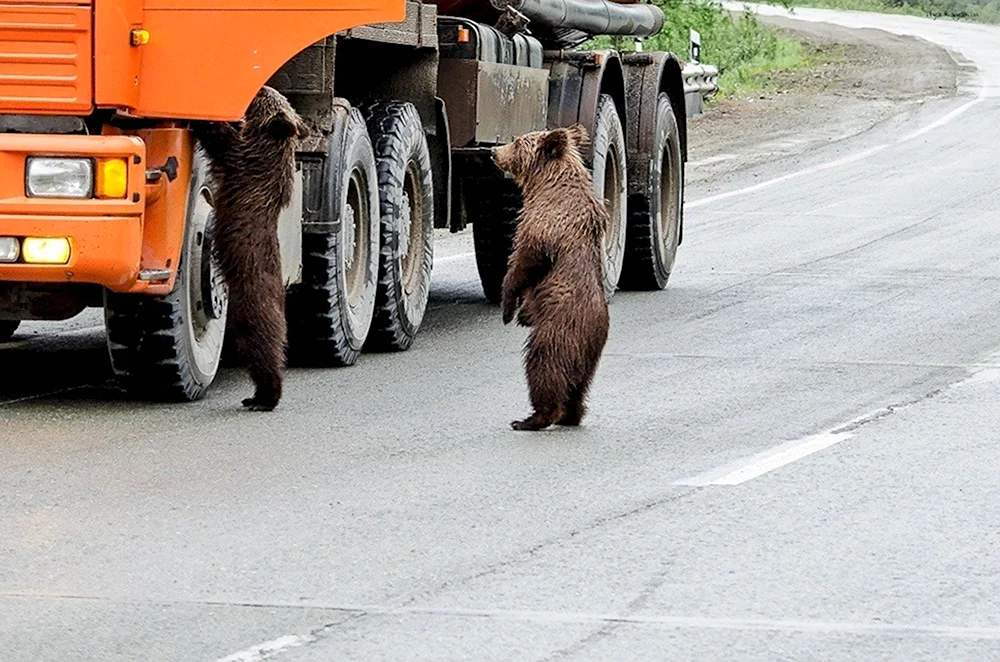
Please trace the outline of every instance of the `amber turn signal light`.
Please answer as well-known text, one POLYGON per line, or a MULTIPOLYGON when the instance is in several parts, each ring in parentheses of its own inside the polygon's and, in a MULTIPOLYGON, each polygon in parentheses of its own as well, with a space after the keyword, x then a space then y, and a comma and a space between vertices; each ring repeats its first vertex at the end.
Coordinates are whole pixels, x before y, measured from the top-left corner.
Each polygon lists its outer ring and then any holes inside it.
POLYGON ((113 158, 111 159, 99 159, 97 165, 95 193, 96 197, 103 199, 124 199, 128 190, 128 168, 125 159, 113 158))

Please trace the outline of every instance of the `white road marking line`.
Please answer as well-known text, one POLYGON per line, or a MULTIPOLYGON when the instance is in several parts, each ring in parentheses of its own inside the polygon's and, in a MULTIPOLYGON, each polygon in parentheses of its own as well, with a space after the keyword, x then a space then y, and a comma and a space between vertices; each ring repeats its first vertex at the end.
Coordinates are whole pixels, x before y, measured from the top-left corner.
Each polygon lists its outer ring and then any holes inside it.
POLYGON ((439 264, 451 262, 456 261, 464 260, 475 256, 475 252, 467 252, 465 253, 457 254, 434 259, 434 264, 439 264))
POLYGON ((270 641, 242 650, 220 659, 216 662, 259 662, 289 649, 299 647, 312 642, 315 638, 301 635, 286 635, 270 641))
POLYGON ((902 137, 895 144, 901 144, 922 136, 951 122, 963 114, 972 107, 982 102, 986 99, 986 93, 984 88, 979 88, 976 98, 926 126, 902 137))
POLYGON ((954 110, 928 125, 903 136, 890 144, 881 144, 854 154, 832 161, 816 165, 747 187, 686 203, 684 207, 691 209, 765 189, 790 180, 857 162, 883 151, 893 145, 899 145, 915 139, 952 122, 974 106, 986 100, 986 89, 979 86, 976 98, 954 110))
POLYGON ((991 352, 981 361, 968 367, 969 375, 964 379, 949 385, 946 390, 956 389, 971 385, 996 382, 1000 377, 1000 348, 991 352))
POLYGON ((1000 369, 996 366, 1000 357, 1000 350, 993 350, 979 363, 953 367, 965 367, 969 374, 965 377, 916 400, 891 405, 854 419, 847 423, 818 434, 812 435, 777 446, 752 456, 673 482, 674 486, 702 487, 723 485, 727 486, 738 485, 790 464, 798 460, 852 438, 860 427, 894 413, 899 410, 944 392, 974 384, 1000 380, 1000 369))
POLYGON ((463 616, 559 623, 601 623, 605 622, 644 625, 656 625, 672 628, 721 629, 732 630, 767 630, 771 631, 839 634, 861 634, 891 636, 908 634, 947 638, 1000 640, 1000 628, 994 627, 914 625, 904 624, 785 620, 776 619, 692 617, 664 615, 612 614, 600 614, 521 610, 496 610, 411 608, 407 609, 389 610, 386 614, 405 613, 423 615, 463 616))
MULTIPOLYGON (((92 600, 142 604, 156 604, 162 607, 180 604, 299 610, 303 609, 333 611, 356 618, 405 615, 508 619, 546 624, 573 623, 616 623, 659 626, 669 628, 752 630, 830 634, 851 634, 894 637, 909 635, 956 639, 983 640, 1000 640, 1000 626, 964 626, 879 622, 831 621, 756 618, 688 616, 651 613, 624 613, 573 612, 532 610, 416 607, 390 607, 374 605, 355 605, 333 604, 319 600, 289 602, 271 601, 266 602, 219 600, 166 601, 132 600, 102 596, 67 595, 26 592, 0 592, 0 597, 9 598, 92 600)), ((338 624, 330 624, 305 635, 287 635, 221 658, 216 662, 253 662, 275 656, 285 650, 310 644, 324 638, 324 633, 334 632, 338 624)))
MULTIPOLYGON (((898 637, 903 635, 966 640, 1000 640, 1000 627, 949 626, 831 621, 812 621, 750 618, 720 618, 645 614, 614 614, 520 610, 441 608, 415 608, 336 609, 356 613, 358 617, 411 615, 415 616, 502 619, 544 624, 616 624, 661 627, 671 629, 690 629, 779 632, 788 633, 898 637)), ((303 637, 298 635, 289 635, 223 658, 216 662, 258 662, 292 648, 308 644, 324 638, 320 636, 303 637)))
POLYGON ((857 153, 832 161, 816 165, 747 187, 685 203, 685 208, 691 209, 765 189, 790 180, 846 165, 865 159, 888 148, 890 144, 882 144, 857 153))
POLYGON ((676 481, 672 484, 678 486, 705 487, 715 485, 738 485, 763 475, 824 449, 851 438, 855 432, 825 432, 781 445, 758 454, 709 471, 676 481))
POLYGON ((971 375, 930 394, 905 402, 896 403, 879 409, 823 432, 788 442, 743 459, 685 478, 673 482, 674 486, 704 487, 722 485, 729 486, 738 485, 776 470, 803 458, 852 438, 861 427, 890 415, 899 410, 922 401, 926 398, 969 381, 981 370, 972 368, 971 375))
POLYGON ((734 154, 721 154, 694 161, 687 162, 687 167, 697 167, 732 160, 738 158, 738 155, 734 154))
POLYGON ((983 366, 982 369, 976 371, 968 378, 954 385, 955 388, 982 383, 991 383, 1000 380, 1000 366, 983 366))

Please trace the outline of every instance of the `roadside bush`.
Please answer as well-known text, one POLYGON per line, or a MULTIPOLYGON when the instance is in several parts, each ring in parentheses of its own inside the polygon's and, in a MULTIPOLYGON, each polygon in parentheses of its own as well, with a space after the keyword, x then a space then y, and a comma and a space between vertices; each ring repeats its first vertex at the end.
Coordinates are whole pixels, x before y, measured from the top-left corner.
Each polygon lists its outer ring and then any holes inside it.
MULTIPOLYGON (((779 36, 775 31, 748 14, 742 14, 736 19, 718 3, 711 0, 653 0, 664 10, 665 22, 662 32, 644 42, 645 50, 662 50, 676 53, 683 61, 689 58, 689 30, 693 29, 700 33, 702 42, 701 61, 720 67, 720 96, 756 88, 761 74, 773 71, 793 68, 804 65, 800 43, 779 36)), ((587 44, 587 48, 613 47, 622 50, 630 50, 630 40, 600 37, 587 44)))

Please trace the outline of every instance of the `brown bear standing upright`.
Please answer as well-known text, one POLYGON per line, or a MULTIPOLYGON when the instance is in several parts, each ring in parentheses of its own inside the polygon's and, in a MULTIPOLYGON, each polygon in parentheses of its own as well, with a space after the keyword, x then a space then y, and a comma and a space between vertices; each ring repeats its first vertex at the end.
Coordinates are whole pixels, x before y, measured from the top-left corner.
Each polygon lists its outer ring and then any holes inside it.
POLYGON ((298 141, 308 135, 309 129, 285 98, 274 89, 265 86, 253 99, 242 121, 235 123, 197 122, 195 133, 209 160, 214 189, 214 252, 229 289, 229 327, 235 336, 237 353, 246 364, 255 385, 255 395, 242 401, 245 408, 256 411, 272 411, 281 399, 287 335, 285 315, 285 292, 282 278, 277 227, 280 213, 290 202, 294 184, 295 151, 298 141))
POLYGON ((539 430, 554 424, 578 426, 585 413, 585 399, 608 336, 609 316, 602 276, 602 245, 608 219, 603 203, 594 196, 592 179, 582 160, 579 147, 588 138, 582 126, 525 134, 509 144, 494 150, 494 162, 515 179, 523 191, 523 208, 502 289, 503 322, 507 325, 518 311, 518 323, 532 328, 525 347, 525 367, 533 413, 529 418, 511 423, 514 430, 539 430))

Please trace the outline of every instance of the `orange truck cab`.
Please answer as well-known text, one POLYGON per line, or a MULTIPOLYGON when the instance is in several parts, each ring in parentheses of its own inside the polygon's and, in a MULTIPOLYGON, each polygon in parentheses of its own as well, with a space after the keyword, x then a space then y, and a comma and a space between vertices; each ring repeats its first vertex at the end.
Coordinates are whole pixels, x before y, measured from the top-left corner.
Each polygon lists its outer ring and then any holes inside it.
POLYGON ((161 400, 194 400, 203 396, 215 377, 225 339, 226 293, 212 256, 212 184, 189 128, 192 120, 237 121, 261 86, 268 84, 285 94, 313 129, 299 152, 295 197, 279 226, 287 291, 290 361, 313 365, 351 365, 364 349, 403 350, 410 347, 425 314, 433 258, 433 229, 473 227, 480 276, 487 298, 497 300, 516 219, 520 194, 488 162, 489 149, 527 131, 583 123, 595 139, 585 156, 612 215, 605 255, 609 296, 618 286, 654 289, 665 286, 680 238, 687 119, 679 62, 669 53, 574 50, 593 33, 646 37, 662 26, 662 14, 654 6, 598 0, 461 0, 438 4, 399 0, 0 0, 0 343, 13 334, 22 320, 65 320, 92 306, 104 307, 112 367, 134 394, 161 400))

